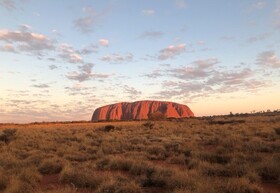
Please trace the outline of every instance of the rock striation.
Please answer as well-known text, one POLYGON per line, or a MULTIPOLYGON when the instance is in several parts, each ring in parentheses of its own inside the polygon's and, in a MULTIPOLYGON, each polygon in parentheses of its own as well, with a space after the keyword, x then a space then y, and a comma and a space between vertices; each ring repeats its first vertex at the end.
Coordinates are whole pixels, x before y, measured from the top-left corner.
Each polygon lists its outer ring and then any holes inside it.
POLYGON ((152 113, 159 112, 163 114, 167 118, 176 118, 193 117, 194 115, 188 106, 172 102, 160 101, 151 101, 145 100, 147 101, 137 101, 132 103, 124 102, 108 105, 101 107, 97 108, 94 112, 92 116, 92 121, 99 121, 122 120, 139 120, 148 119, 152 113))

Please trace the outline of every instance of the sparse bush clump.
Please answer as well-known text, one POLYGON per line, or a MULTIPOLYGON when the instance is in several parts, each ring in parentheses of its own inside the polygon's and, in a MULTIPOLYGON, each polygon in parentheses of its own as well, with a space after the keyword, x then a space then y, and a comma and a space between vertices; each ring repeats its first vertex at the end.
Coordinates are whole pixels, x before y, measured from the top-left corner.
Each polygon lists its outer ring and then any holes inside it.
POLYGON ((61 161, 54 159, 50 159, 48 160, 44 160, 39 166, 38 171, 42 174, 56 174, 61 172, 63 166, 62 165, 61 161))
POLYGON ((94 172, 85 171, 81 170, 78 168, 74 168, 71 166, 65 166, 62 171, 60 175, 60 180, 61 182, 75 185, 75 187, 82 188, 95 188, 102 183, 103 179, 101 176, 94 174, 94 172))
POLYGON ((109 132, 115 129, 115 126, 113 125, 106 125, 104 128, 104 132, 109 132))
POLYGON ((117 177, 115 178, 111 178, 105 182, 103 182, 99 188, 98 187, 97 193, 142 193, 142 190, 140 186, 136 183, 135 182, 122 177, 117 177))
POLYGON ((274 129, 276 134, 279 135, 280 135, 280 127, 278 128, 276 128, 274 129))
POLYGON ((143 126, 149 128, 149 129, 153 129, 155 124, 154 122, 148 121, 147 122, 143 124, 143 126))
POLYGON ((8 184, 8 178, 6 174, 5 176, 5 172, 0 168, 0 192, 6 189, 6 188, 8 184))
POLYGON ((15 139, 16 134, 17 130, 15 129, 5 129, 1 132, 3 133, 0 133, 0 141, 2 141, 7 144, 11 141, 15 139))

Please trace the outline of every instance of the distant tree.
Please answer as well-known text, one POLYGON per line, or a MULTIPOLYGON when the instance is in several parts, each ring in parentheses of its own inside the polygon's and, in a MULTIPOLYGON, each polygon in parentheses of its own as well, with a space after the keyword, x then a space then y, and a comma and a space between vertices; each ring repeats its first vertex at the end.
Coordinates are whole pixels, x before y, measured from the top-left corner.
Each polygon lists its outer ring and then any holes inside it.
POLYGON ((159 111, 151 113, 148 115, 149 120, 154 120, 152 121, 161 120, 167 119, 166 118, 165 114, 159 111))

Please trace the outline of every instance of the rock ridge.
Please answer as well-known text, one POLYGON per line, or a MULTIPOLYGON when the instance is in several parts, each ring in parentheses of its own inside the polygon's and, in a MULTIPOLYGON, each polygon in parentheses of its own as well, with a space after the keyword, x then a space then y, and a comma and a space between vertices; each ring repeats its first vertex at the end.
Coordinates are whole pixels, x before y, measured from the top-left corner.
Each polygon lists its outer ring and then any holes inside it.
POLYGON ((194 115, 190 108, 186 105, 181 104, 173 102, 164 101, 160 101, 144 100, 145 101, 127 102, 122 102, 108 105, 97 108, 94 112, 92 116, 92 121, 100 121, 123 120, 139 120, 148 119, 150 114, 157 112, 161 113, 167 118, 176 118, 193 117, 194 115))

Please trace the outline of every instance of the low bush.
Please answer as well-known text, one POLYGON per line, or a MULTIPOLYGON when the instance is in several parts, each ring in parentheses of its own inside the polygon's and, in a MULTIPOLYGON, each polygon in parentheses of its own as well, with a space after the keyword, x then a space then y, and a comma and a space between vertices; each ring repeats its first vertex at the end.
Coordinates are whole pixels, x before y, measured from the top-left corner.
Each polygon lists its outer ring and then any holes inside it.
POLYGON ((228 180, 225 182, 220 184, 217 189, 218 189, 218 192, 225 193, 223 192, 230 193, 262 193, 262 189, 256 185, 249 182, 247 179, 243 178, 238 178, 234 179, 228 180))
POLYGON ((75 185, 75 187, 82 188, 95 188, 101 184, 103 180, 104 179, 100 176, 93 173, 95 172, 91 172, 79 169, 80 168, 74 168, 71 166, 65 166, 62 171, 60 175, 60 180, 61 182, 75 185))
POLYGON ((142 193, 142 189, 141 188, 138 184, 133 181, 126 179, 122 177, 115 177, 117 178, 112 178, 101 184, 97 191, 97 193, 142 193))
POLYGON ((115 129, 115 126, 113 125, 106 125, 103 130, 105 132, 109 132, 115 129))
POLYGON ((17 130, 15 129, 4 129, 0 135, 0 141, 2 141, 7 144, 11 141, 15 139, 16 134, 17 130))
POLYGON ((60 173, 63 167, 62 163, 60 163, 62 162, 56 159, 47 159, 49 160, 45 160, 39 165, 38 170, 41 174, 55 174, 60 173))
POLYGON ((6 189, 6 188, 8 184, 8 180, 9 180, 7 175, 5 174, 4 170, 0 169, 0 192, 6 189))
POLYGON ((276 134, 279 135, 280 135, 280 127, 278 128, 276 128, 274 129, 276 134))

